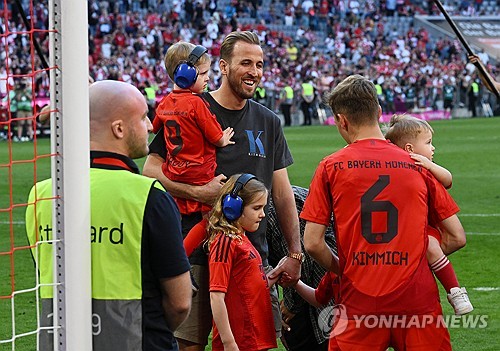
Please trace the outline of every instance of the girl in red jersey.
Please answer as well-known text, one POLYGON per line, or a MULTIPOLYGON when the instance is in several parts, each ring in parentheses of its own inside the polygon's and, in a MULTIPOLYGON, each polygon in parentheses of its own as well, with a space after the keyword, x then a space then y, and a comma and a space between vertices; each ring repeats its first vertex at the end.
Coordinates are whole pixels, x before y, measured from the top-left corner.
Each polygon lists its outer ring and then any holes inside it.
MULTIPOLYGON (((385 136, 393 143, 410 153, 411 158, 415 160, 415 164, 423 167, 429 170, 438 181, 447 189, 451 188, 452 182, 452 174, 445 168, 437 164, 432 161, 435 148, 432 144, 433 129, 427 122, 408 115, 394 115, 390 122, 390 127, 385 136)), ((448 299, 454 310, 456 315, 462 315, 471 312, 473 308, 465 288, 460 286, 455 272, 451 263, 441 249, 441 233, 433 227, 429 225, 428 230, 429 242, 427 252, 427 259, 431 269, 446 290, 448 299)))
POLYGON ((222 188, 208 219, 209 271, 209 287, 214 326, 213 333, 212 350, 254 350, 256 351, 277 348, 268 282, 265 274, 260 255, 248 238, 246 233, 256 231, 265 215, 264 208, 267 203, 268 191, 263 183, 250 174, 233 175, 222 188))

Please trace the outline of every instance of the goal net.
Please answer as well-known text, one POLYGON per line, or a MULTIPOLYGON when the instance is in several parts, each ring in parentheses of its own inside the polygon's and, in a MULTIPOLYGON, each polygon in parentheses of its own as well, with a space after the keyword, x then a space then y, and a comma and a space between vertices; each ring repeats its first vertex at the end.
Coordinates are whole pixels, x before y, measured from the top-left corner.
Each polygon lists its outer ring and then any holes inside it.
POLYGON ((91 328, 89 211, 88 160, 89 154, 88 127, 88 84, 87 1, 44 0, 0 0, 0 269, 0 350, 46 350, 43 338, 50 338, 51 349, 58 350, 92 349, 91 328), (52 220, 42 225, 34 214, 47 201, 52 205, 52 220), (36 196, 28 198, 30 191, 36 195, 38 191, 37 182, 51 178, 52 193, 42 198, 36 196), (53 257, 41 257, 39 247, 51 245, 53 257), (50 270, 53 278, 49 281, 41 281, 39 271, 50 270), (27 240, 27 232, 33 232, 33 240, 27 240))

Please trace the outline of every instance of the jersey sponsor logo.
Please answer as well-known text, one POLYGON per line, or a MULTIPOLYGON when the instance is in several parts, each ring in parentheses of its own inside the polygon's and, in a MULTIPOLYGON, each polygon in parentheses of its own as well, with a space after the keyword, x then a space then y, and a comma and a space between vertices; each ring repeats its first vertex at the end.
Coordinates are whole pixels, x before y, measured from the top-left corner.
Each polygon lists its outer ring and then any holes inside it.
POLYGON ((158 110, 155 112, 159 115, 168 116, 176 116, 178 115, 184 117, 188 117, 188 113, 186 111, 168 110, 158 110))
POLYGON ((250 130, 245 130, 246 132, 249 144, 249 151, 248 155, 251 156, 266 158, 266 156, 264 146, 260 138, 264 132, 265 131, 257 131, 256 135, 255 136, 254 131, 250 130))
POLYGON ((409 252, 405 251, 392 251, 376 252, 356 251, 352 253, 351 266, 367 266, 384 265, 407 266, 409 261, 409 252))

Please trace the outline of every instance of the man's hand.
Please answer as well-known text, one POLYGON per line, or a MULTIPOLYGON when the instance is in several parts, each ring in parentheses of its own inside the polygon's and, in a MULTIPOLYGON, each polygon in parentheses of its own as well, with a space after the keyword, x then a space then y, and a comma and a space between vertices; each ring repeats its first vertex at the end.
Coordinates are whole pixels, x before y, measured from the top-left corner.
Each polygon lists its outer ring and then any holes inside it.
POLYGON ((221 174, 212 179, 209 183, 198 187, 198 191, 195 200, 206 204, 213 205, 218 195, 220 190, 224 184, 227 178, 225 175, 221 174))
POLYGON ((289 287, 293 286, 297 283, 300 278, 301 272, 301 262, 296 259, 288 257, 284 257, 272 271, 268 275, 269 279, 274 279, 280 275, 282 275, 279 281, 280 285, 284 287, 289 287))

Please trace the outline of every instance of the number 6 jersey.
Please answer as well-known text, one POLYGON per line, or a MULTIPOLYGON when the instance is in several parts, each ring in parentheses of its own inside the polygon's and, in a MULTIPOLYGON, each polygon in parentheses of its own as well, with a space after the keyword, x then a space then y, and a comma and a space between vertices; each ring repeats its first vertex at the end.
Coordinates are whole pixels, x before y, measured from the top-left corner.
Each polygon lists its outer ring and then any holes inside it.
POLYGON ((341 275, 340 302, 346 306, 347 314, 418 314, 433 311, 438 298, 437 287, 426 260, 428 222, 437 223, 459 212, 458 206, 440 183, 425 169, 416 165, 407 152, 384 140, 378 139, 365 139, 353 143, 323 159, 315 172, 301 217, 310 222, 328 225, 333 212, 341 275))

